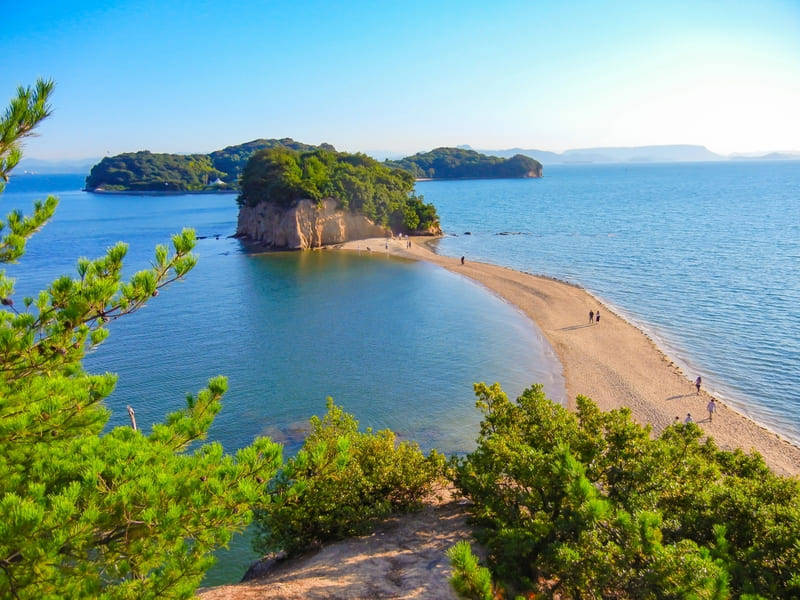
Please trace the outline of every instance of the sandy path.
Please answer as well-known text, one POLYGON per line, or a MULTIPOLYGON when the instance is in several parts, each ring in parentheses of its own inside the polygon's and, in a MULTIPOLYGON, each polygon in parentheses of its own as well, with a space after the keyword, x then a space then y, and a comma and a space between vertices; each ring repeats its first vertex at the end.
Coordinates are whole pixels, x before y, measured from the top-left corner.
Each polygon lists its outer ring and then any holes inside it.
POLYGON ((571 403, 580 394, 590 397, 604 410, 628 406, 637 422, 651 425, 656 433, 679 417, 682 421, 688 413, 724 449, 740 448, 747 452, 759 451, 775 472, 784 475, 800 475, 800 449, 718 401, 718 410, 711 422, 706 408, 711 396, 704 391, 698 395, 691 381, 643 332, 615 314, 583 289, 555 280, 522 273, 508 268, 466 260, 462 266, 460 259, 437 255, 429 247, 430 238, 411 238, 411 248, 402 240, 389 240, 379 239, 362 240, 339 245, 338 249, 387 253, 430 262, 472 279, 519 308, 533 320, 554 349, 563 367, 568 397, 571 403), (600 323, 589 324, 589 311, 600 309, 600 323))
POLYGON ((471 529, 467 524, 467 513, 463 501, 453 497, 451 489, 445 489, 419 512, 391 517, 385 521, 370 535, 352 538, 325 546, 319 552, 280 562, 253 580, 237 584, 199 590, 197 596, 203 600, 365 600, 394 599, 459 600, 449 583, 450 562, 445 553, 460 540, 471 541, 471 529))

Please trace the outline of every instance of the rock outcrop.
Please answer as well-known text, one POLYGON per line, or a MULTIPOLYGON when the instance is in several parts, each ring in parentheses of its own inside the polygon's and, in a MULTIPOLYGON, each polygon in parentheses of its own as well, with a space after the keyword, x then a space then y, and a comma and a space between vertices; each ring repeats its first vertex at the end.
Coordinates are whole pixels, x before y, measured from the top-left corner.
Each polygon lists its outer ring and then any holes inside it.
POLYGON ((278 249, 306 249, 341 243, 348 241, 390 235, 390 230, 374 223, 362 215, 337 208, 335 199, 325 199, 320 204, 307 200, 300 200, 293 207, 286 209, 272 204, 262 203, 254 207, 242 206, 239 211, 236 235, 263 246, 278 249))

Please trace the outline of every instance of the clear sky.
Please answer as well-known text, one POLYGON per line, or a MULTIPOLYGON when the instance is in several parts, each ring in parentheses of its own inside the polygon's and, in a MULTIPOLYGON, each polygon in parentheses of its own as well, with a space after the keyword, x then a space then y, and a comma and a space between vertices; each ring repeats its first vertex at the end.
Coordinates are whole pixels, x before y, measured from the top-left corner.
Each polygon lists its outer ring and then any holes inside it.
POLYGON ((39 76, 55 79, 54 115, 40 127, 40 137, 26 142, 26 157, 47 159, 84 158, 147 149, 157 152, 206 152, 258 138, 290 137, 311 144, 326 142, 345 152, 387 150, 406 153, 464 144, 480 149, 533 148, 558 152, 571 148, 665 144, 701 144, 718 153, 800 150, 800 0, 551 1, 518 0, 378 0, 372 1, 37 0, 2 2, 0 102, 4 105, 19 85, 31 85, 39 76))

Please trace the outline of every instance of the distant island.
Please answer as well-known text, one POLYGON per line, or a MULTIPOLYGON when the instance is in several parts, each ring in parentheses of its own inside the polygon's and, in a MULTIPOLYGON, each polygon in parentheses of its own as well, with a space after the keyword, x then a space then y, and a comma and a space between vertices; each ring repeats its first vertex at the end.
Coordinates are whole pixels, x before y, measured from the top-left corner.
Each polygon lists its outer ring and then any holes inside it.
MULTIPOLYGON (((713 153, 703 145, 662 145, 627 147, 607 147, 572 149, 559 153, 535 149, 514 148, 505 150, 477 150, 491 155, 503 157, 513 156, 517 154, 534 157, 546 164, 577 164, 638 163, 687 162, 705 162, 726 160, 726 157, 713 153)), ((465 149, 469 146, 460 146, 465 149)))
MULTIPOLYGON (((800 152, 779 152, 723 155, 715 153, 701 145, 675 144, 626 147, 598 147, 566 150, 560 153, 536 149, 513 148, 502 150, 477 150, 478 152, 499 157, 511 157, 518 154, 534 157, 546 165, 638 163, 710 162, 717 162, 733 160, 800 160, 800 152)), ((458 146, 463 149, 471 149, 471 146, 458 146)))
POLYGON ((486 155, 470 149, 441 147, 428 152, 420 153, 395 161, 385 161, 385 165, 410 171, 416 179, 509 178, 537 178, 542 176, 542 165, 539 161, 521 154, 516 154, 509 158, 486 155))
MULTIPOLYGON (((257 152, 278 148, 298 152, 312 153, 321 150, 335 153, 336 149, 331 144, 310 145, 288 138, 278 139, 260 139, 205 154, 173 154, 144 151, 126 153, 104 158, 93 166, 86 180, 86 190, 93 192, 146 192, 151 193, 182 192, 240 191, 240 179, 249 159, 257 152)), ((418 179, 461 178, 513 178, 542 176, 542 165, 538 161, 522 155, 505 158, 481 154, 476 151, 456 148, 438 148, 432 151, 404 158, 398 161, 385 161, 385 166, 391 169, 402 169, 418 179)))

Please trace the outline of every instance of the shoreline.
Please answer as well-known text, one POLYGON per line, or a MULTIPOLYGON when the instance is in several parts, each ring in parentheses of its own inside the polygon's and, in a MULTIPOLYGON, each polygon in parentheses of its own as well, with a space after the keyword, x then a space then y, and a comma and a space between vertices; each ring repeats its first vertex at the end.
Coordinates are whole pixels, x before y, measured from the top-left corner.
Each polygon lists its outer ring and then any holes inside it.
POLYGON ((409 249, 405 240, 374 238, 333 245, 327 248, 351 251, 368 251, 429 262, 471 279, 523 312, 540 330, 558 358, 563 370, 569 409, 574 410, 576 395, 588 396, 604 411, 625 407, 630 408, 633 420, 644 425, 650 425, 655 435, 674 422, 676 416, 682 421, 690 412, 697 424, 724 450, 741 449, 745 452, 757 451, 777 474, 788 476, 800 476, 800 448, 715 398, 718 407, 713 421, 709 421, 706 406, 713 396, 704 390, 697 394, 693 382, 669 356, 664 353, 646 333, 620 316, 583 288, 554 278, 529 274, 505 267, 466 260, 464 264, 457 258, 439 255, 431 247, 437 237, 414 236, 409 249), (600 309, 600 323, 589 324, 588 312, 600 309))

